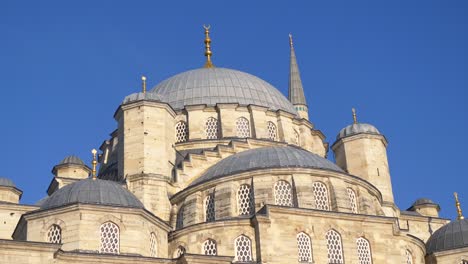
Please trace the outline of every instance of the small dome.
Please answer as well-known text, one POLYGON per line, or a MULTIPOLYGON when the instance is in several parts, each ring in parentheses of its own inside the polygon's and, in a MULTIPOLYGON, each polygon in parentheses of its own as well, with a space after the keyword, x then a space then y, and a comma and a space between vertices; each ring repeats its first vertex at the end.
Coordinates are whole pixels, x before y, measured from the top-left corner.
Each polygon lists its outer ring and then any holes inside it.
POLYGON ((130 192, 119 184, 114 181, 86 179, 68 185, 56 191, 41 204, 41 209, 47 209, 75 203, 106 205, 139 208, 144 208, 143 204, 130 192))
POLYGON ((370 124, 364 123, 359 123, 355 124, 349 125, 342 129, 337 136, 336 140, 350 136, 363 133, 368 134, 370 134, 381 135, 377 128, 370 124))
POLYGON ((134 93, 125 97, 124 101, 123 99, 123 104, 125 104, 136 101, 144 100, 157 101, 161 101, 161 96, 158 95, 158 94, 146 92, 147 93, 140 92, 138 93, 134 93))
POLYGON ((297 115, 295 108, 282 93, 270 84, 263 80, 257 77, 247 73, 235 70, 223 68, 201 68, 181 73, 167 79, 153 88, 150 92, 157 94, 161 97, 162 101, 171 105, 171 107, 177 110, 183 109, 185 106, 203 104, 213 106, 219 103, 237 103, 241 105, 254 105, 266 107, 272 110, 282 110, 297 115))
POLYGON ((4 178, 0 177, 0 186, 12 187, 16 187, 16 186, 13 181, 7 178, 4 178))
POLYGON ((468 247, 468 220, 464 219, 460 219, 449 223, 445 225, 433 233, 426 243, 426 251, 428 255, 434 252, 444 251, 464 247, 468 247))
POLYGON ((312 168, 330 170, 340 172, 344 171, 330 161, 317 155, 300 148, 291 146, 284 146, 282 147, 266 147, 247 150, 228 157, 222 160, 205 171, 206 172, 190 184, 191 186, 214 179, 230 175, 254 170, 272 168, 312 168))
POLYGON ((429 205, 436 206, 438 211, 440 210, 440 206, 436 203, 430 199, 426 198, 419 198, 412 204, 410 208, 406 209, 413 212, 417 206, 429 205))
POLYGON ((85 165, 83 161, 78 157, 74 155, 72 155, 63 159, 58 165, 71 164, 81 165, 85 165))

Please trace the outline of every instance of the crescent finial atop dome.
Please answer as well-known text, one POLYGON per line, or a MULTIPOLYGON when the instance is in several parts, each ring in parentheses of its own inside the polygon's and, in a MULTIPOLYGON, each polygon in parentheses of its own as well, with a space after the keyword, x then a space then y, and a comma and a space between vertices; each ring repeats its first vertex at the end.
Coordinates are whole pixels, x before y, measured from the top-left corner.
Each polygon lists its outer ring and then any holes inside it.
POLYGON ((358 123, 357 118, 356 109, 354 108, 352 108, 353 122, 355 124, 357 124, 358 123))
POLYGON ((204 66, 206 68, 213 68, 214 66, 211 60, 212 53, 211 48, 211 40, 209 34, 210 25, 207 26, 203 25, 203 26, 205 30, 205 41, 204 39, 205 47, 205 55, 207 58, 207 60, 204 66))
POLYGON ((462 211, 458 197, 458 193, 456 192, 454 192, 455 202, 456 207, 457 211, 457 216, 458 214, 457 219, 459 220, 464 219, 464 216, 462 215, 462 211))

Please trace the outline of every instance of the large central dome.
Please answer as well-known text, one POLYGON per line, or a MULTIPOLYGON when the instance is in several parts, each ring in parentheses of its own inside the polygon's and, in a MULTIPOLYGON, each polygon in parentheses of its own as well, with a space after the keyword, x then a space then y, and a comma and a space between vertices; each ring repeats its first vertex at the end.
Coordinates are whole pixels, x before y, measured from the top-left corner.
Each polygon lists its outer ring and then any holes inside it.
POLYGON ((257 77, 247 73, 235 70, 223 68, 201 68, 181 73, 167 79, 153 88, 151 92, 159 95, 163 101, 171 105, 174 109, 179 110, 189 105, 205 104, 212 106, 221 103, 237 103, 241 105, 254 105, 266 107, 272 110, 283 110, 293 114, 297 114, 293 106, 283 94, 269 83, 257 77))

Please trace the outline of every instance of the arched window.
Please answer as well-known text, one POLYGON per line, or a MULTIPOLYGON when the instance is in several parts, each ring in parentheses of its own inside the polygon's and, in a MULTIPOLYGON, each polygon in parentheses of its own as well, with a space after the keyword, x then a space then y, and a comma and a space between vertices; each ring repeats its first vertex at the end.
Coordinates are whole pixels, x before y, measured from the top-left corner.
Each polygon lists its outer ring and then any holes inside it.
POLYGON ((115 224, 114 223, 109 221, 104 223, 100 226, 100 238, 101 240, 99 252, 102 253, 106 253, 119 254, 119 250, 120 236, 119 227, 115 224))
POLYGON ((176 143, 183 142, 187 141, 188 135, 188 131, 186 122, 182 121, 179 121, 176 125, 175 129, 176 131, 176 143))
POLYGON ((209 118, 208 118, 205 124, 205 131, 206 139, 217 139, 219 134, 218 124, 219 124, 217 119, 212 117, 211 117, 209 118))
POLYGON ((241 138, 245 138, 250 137, 250 129, 249 122, 246 118, 242 117, 241 117, 236 120, 236 133, 237 137, 241 138))
POLYGON ((215 209, 214 198, 214 194, 212 193, 206 196, 204 204, 205 208, 205 220, 206 222, 210 222, 215 220, 215 209))
POLYGON ((460 264, 468 264, 468 260, 463 259, 463 260, 460 261, 460 264))
POLYGON ((150 235, 150 256, 153 257, 157 257, 157 240, 156 236, 154 232, 153 231, 150 235))
POLYGON ((356 242, 357 246, 357 250, 359 262, 357 263, 362 264, 372 264, 372 258, 369 241, 364 238, 360 237, 361 238, 358 238, 356 242))
POLYGON ((48 242, 53 243, 60 244, 61 242, 61 229, 59 225, 53 224, 49 229, 47 233, 47 238, 48 242))
POLYGON ((176 225, 176 229, 180 229, 184 227, 184 206, 182 205, 179 210, 177 214, 176 225))
POLYGON ((334 230, 329 230, 326 234, 327 247, 328 253, 328 263, 344 263, 343 250, 342 246, 342 242, 340 234, 334 230))
POLYGON ((267 124, 268 136, 269 139, 275 141, 279 140, 278 139, 277 132, 277 128, 275 124, 274 123, 269 121, 267 124))
POLYGON ((235 239, 235 261, 242 262, 247 262, 252 261, 251 241, 248 237, 244 235, 241 235, 235 239))
POLYGON ((175 258, 179 258, 180 257, 186 253, 186 251, 185 247, 184 247, 181 245, 180 244, 177 248, 177 250, 175 252, 174 256, 175 258))
POLYGON ((238 192, 238 197, 237 195, 238 201, 238 209, 239 215, 248 215, 252 214, 253 210, 253 198, 252 191, 250 185, 246 184, 244 184, 239 187, 238 192))
POLYGON ((314 182, 313 185, 313 191, 315 199, 316 209, 329 211, 330 210, 327 187, 323 183, 319 182, 314 182))
POLYGON ((349 188, 346 188, 349 199, 349 205, 353 213, 358 213, 357 202, 356 195, 353 189, 349 188))
POLYGON ((299 263, 312 263, 312 255, 311 244, 311 240, 309 236, 303 232, 302 232, 297 235, 298 256, 298 259, 299 263))
POLYGON ((299 133, 295 130, 294 131, 294 142, 293 142, 294 144, 299 146, 300 144, 300 137, 299 133))
POLYGON ((203 251, 205 255, 217 256, 217 246, 216 241, 215 241, 211 239, 207 239, 203 244, 203 251))
POLYGON ((293 202, 292 189, 291 185, 286 181, 282 180, 275 182, 274 188, 275 202, 276 205, 285 206, 293 206, 293 202))
POLYGON ((413 258, 412 254, 409 250, 405 250, 405 252, 406 264, 413 264, 413 258))

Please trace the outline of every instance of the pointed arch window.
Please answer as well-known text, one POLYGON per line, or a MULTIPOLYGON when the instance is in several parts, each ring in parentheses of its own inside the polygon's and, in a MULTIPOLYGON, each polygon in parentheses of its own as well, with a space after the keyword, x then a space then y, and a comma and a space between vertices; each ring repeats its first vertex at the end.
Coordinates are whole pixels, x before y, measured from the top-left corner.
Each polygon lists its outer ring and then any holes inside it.
POLYGON ((203 244, 203 251, 205 255, 216 256, 217 254, 217 245, 215 240, 211 239, 207 239, 203 244))
POLYGON ((357 214, 358 212, 358 208, 357 203, 356 194, 353 189, 350 188, 346 188, 349 200, 349 205, 350 207, 352 212, 357 214))
POLYGON ((120 238, 120 231, 118 226, 114 223, 109 221, 104 223, 100 226, 100 240, 101 240, 99 252, 102 253, 106 253, 119 254, 120 238))
POLYGON ((413 257, 412 253, 408 250, 405 250, 405 254, 406 264, 413 264, 413 257))
POLYGON ((176 225, 176 229, 180 229, 184 227, 184 206, 181 206, 177 214, 176 225))
POLYGON ((356 244, 357 244, 358 262, 360 264, 372 264, 372 258, 370 246, 369 241, 366 239, 361 237, 357 239, 356 244))
POLYGON ((250 137, 250 127, 249 122, 245 117, 241 117, 236 120, 236 136, 240 138, 246 138, 250 137))
POLYGON ((237 198, 238 200, 238 211, 239 215, 249 215, 253 213, 253 192, 252 194, 251 186, 247 184, 244 184, 239 187, 238 192, 237 198))
POLYGON ((242 262, 248 262, 252 261, 252 248, 251 241, 248 237, 244 235, 241 235, 235 239, 235 261, 242 262))
POLYGON ((277 129, 276 125, 272 122, 270 120, 267 124, 268 138, 271 140, 276 141, 278 140, 277 129))
POLYGON ((298 146, 300 146, 300 137, 299 133, 295 130, 294 131, 294 136, 293 141, 294 139, 293 143, 298 146))
POLYGON ((58 244, 60 244, 62 240, 61 239, 62 236, 61 235, 62 231, 60 226, 55 224, 53 224, 49 229, 47 233, 47 238, 48 242, 58 244))
POLYGON ((303 232, 302 232, 297 235, 298 259, 299 263, 312 263, 312 255, 311 244, 311 240, 309 236, 303 232))
POLYGON ((313 190, 315 201, 315 203, 316 209, 329 211, 330 209, 328 194, 328 191, 326 185, 320 182, 314 182, 312 188, 313 186, 313 190))
POLYGON ((217 119, 213 117, 209 117, 205 123, 205 133, 206 139, 218 139, 219 131, 219 123, 217 119))
POLYGON ((275 203, 277 205, 284 206, 288 206, 292 207, 293 205, 293 199, 292 190, 291 183, 290 185, 287 181, 281 180, 280 180, 275 183, 274 187, 275 203))
POLYGON ((188 131, 186 122, 182 121, 179 121, 176 125, 175 129, 176 131, 176 143, 184 142, 187 141, 188 135, 188 131))
POLYGON ((205 220, 206 222, 210 222, 215 220, 215 206, 214 195, 215 194, 211 193, 207 195, 204 202, 205 212, 205 220))
POLYGON ((186 251, 185 247, 184 247, 181 245, 179 245, 176 250, 174 256, 175 258, 179 258, 180 257, 186 253, 186 251))
POLYGON ((153 257, 157 257, 157 240, 156 236, 154 232, 150 233, 150 256, 153 257))
POLYGON ((326 237, 328 256, 328 263, 334 263, 339 264, 344 263, 343 250, 341 237, 339 233, 334 230, 330 230, 326 233, 326 237))
POLYGON ((468 260, 462 259, 464 260, 461 260, 459 264, 468 264, 468 260))

